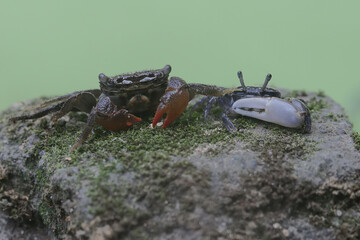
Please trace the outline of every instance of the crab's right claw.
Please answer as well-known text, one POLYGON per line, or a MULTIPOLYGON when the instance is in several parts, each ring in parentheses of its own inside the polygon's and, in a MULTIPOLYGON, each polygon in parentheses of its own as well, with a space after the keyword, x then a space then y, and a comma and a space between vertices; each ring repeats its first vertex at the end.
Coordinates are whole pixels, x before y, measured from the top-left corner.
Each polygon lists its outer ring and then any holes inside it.
POLYGON ((291 128, 299 128, 303 127, 303 131, 307 133, 311 131, 311 117, 309 111, 304 102, 298 99, 292 99, 286 100, 275 97, 271 97, 267 98, 249 98, 237 100, 232 106, 232 109, 237 113, 241 115, 256 118, 265 121, 274 123, 283 126, 291 128))
POLYGON ((182 113, 183 113, 187 106, 190 99, 189 89, 188 91, 187 85, 184 80, 176 77, 172 77, 169 81, 169 83, 164 95, 162 96, 153 120, 152 126, 155 127, 157 123, 161 120, 164 114, 166 114, 165 120, 161 128, 165 128, 177 118, 182 113))

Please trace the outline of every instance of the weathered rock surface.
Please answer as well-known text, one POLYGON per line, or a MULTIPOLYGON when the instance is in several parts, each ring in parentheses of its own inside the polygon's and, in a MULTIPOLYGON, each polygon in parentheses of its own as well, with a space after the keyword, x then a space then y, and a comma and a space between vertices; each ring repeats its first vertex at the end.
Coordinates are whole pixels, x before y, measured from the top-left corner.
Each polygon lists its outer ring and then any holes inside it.
POLYGON ((229 134, 215 116, 213 122, 204 123, 200 111, 192 114, 187 112, 168 129, 151 129, 148 122, 136 125, 131 131, 111 133, 99 128, 95 129, 93 136, 77 152, 69 153, 70 147, 77 140, 86 121, 86 114, 73 113, 54 124, 47 118, 9 124, 6 119, 21 112, 24 108, 38 104, 41 100, 15 105, 0 115, 0 209, 5 215, 0 214, 0 239, 114 239, 355 239, 360 237, 360 153, 355 147, 351 126, 342 108, 330 99, 320 94, 299 94, 308 104, 312 114, 313 125, 311 134, 303 134, 298 130, 287 129, 256 120, 241 117, 233 121, 240 130, 234 134, 229 134), (8 226, 15 226, 19 231, 10 230, 8 226), (27 238, 20 236, 35 236, 27 238))
POLYGON ((0 239, 3 240, 44 240, 55 239, 51 232, 46 231, 46 227, 42 224, 38 222, 33 224, 31 223, 16 222, 16 221, 11 219, 6 215, 0 211, 0 239))

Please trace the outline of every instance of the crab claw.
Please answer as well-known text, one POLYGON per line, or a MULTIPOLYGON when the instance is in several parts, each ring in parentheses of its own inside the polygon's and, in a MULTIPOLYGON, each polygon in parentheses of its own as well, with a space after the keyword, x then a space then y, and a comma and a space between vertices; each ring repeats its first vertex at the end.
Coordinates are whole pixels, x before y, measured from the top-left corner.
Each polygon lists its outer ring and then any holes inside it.
POLYGON ((96 118, 97 123, 101 125, 105 128, 111 131, 117 131, 124 130, 130 127, 136 122, 140 122, 142 119, 134 115, 129 113, 127 110, 123 109, 120 110, 110 115, 106 115, 98 114, 97 119, 96 118))
POLYGON ((190 99, 190 95, 185 81, 181 79, 176 77, 172 77, 169 81, 167 89, 165 90, 165 94, 162 96, 153 120, 152 126, 155 127, 158 122, 160 121, 164 114, 166 114, 165 120, 161 128, 165 128, 177 118, 186 108, 190 99))
POLYGON ((311 119, 310 114, 305 104, 301 101, 297 99, 292 99, 286 100, 275 97, 270 97, 266 98, 247 98, 238 100, 232 105, 232 109, 238 114, 259 119, 265 121, 274 123, 283 126, 291 128, 299 128, 304 126, 304 132, 310 132, 311 128, 311 119))

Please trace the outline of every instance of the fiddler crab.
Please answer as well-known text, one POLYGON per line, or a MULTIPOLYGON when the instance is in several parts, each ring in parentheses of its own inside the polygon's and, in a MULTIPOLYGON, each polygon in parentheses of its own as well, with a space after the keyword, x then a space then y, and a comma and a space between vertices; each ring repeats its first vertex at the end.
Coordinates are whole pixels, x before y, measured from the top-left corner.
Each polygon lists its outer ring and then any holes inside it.
POLYGON ((204 97, 193 106, 193 110, 206 103, 204 114, 204 118, 207 119, 209 113, 214 103, 215 103, 223 109, 222 120, 227 129, 231 132, 237 129, 236 128, 227 115, 232 115, 237 114, 262 120, 290 128, 302 128, 304 133, 309 133, 311 130, 311 118, 310 113, 305 103, 300 99, 293 98, 283 99, 282 100, 280 91, 270 88, 266 88, 273 75, 268 74, 265 79, 264 83, 262 87, 245 86, 242 73, 239 70, 237 74, 240 81, 241 86, 237 88, 227 90, 221 97, 208 96, 204 97))
POLYGON ((55 122, 60 118, 71 111, 81 111, 89 114, 86 125, 78 141, 72 146, 71 151, 77 149, 90 135, 94 127, 98 124, 111 131, 117 131, 129 129, 133 124, 142 120, 140 117, 155 113, 152 124, 154 128, 166 113, 162 128, 165 128, 184 112, 190 100, 197 94, 207 96, 194 106, 200 105, 208 100, 205 110, 205 118, 211 109, 211 104, 215 102, 225 111, 222 115, 223 121, 227 129, 234 130, 234 126, 228 117, 228 113, 236 113, 275 123, 287 127, 297 128, 305 125, 305 131, 309 133, 311 126, 310 114, 304 103, 296 99, 287 101, 279 98, 281 93, 266 86, 272 75, 267 76, 263 87, 245 87, 240 71, 238 75, 242 86, 238 88, 227 88, 211 85, 187 83, 179 77, 168 78, 172 68, 168 64, 164 68, 123 74, 109 77, 102 73, 99 75, 100 89, 94 89, 78 91, 49 100, 41 104, 36 112, 15 117, 9 119, 10 123, 21 120, 36 119, 54 112, 51 120, 55 122))

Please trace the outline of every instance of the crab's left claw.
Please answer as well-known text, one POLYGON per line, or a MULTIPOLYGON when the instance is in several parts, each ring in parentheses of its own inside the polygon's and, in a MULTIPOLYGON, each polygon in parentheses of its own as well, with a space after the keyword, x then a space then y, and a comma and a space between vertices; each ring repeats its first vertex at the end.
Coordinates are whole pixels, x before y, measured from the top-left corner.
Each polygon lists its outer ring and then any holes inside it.
POLYGON ((132 123, 140 122, 142 119, 134 115, 129 113, 126 109, 122 109, 110 114, 104 114, 100 112, 96 112, 96 122, 101 125, 105 128, 111 131, 116 131, 125 130, 132 126, 134 124, 132 123))
POLYGON ((156 125, 161 119, 164 114, 166 114, 165 120, 161 128, 165 128, 177 118, 186 108, 190 99, 190 94, 186 82, 180 78, 176 77, 172 77, 169 81, 167 89, 165 90, 165 94, 162 96, 153 120, 152 126, 155 127, 156 125))
POLYGON ((299 128, 303 127, 304 132, 310 132, 311 128, 311 117, 309 111, 304 102, 298 99, 292 99, 286 100, 275 97, 269 97, 267 98, 249 98, 241 99, 237 101, 232 105, 232 109, 237 113, 242 115, 259 119, 265 121, 274 123, 283 126, 291 128, 299 128))

